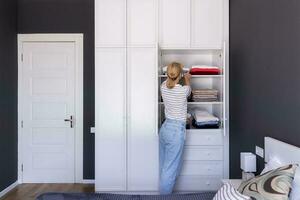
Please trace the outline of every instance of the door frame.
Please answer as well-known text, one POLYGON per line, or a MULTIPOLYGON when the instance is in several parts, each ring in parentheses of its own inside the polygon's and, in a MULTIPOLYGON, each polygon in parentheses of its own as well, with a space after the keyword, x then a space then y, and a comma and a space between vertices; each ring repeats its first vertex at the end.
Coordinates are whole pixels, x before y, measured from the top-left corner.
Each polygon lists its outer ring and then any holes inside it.
POLYGON ((75 59, 76 57, 75 66, 75 105, 76 119, 75 134, 74 159, 75 157, 74 170, 75 174, 74 175, 74 183, 84 183, 83 176, 83 34, 18 34, 18 182, 23 184, 23 176, 22 165, 23 161, 22 148, 24 142, 22 135, 22 120, 21 116, 23 116, 22 109, 23 107, 22 88, 23 70, 22 72, 23 43, 26 42, 75 42, 75 59))

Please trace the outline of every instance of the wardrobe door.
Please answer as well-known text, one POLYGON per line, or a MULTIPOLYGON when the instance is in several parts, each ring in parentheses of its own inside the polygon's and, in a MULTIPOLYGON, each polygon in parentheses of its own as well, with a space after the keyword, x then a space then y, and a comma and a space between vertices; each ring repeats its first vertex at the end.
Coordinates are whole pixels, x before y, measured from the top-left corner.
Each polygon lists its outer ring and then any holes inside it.
POLYGON ((96 47, 125 47, 126 43, 126 0, 95 0, 95 27, 96 47))
POLYGON ((211 48, 222 48, 223 32, 223 0, 192 0, 192 47, 211 48))
POLYGON ((96 108, 95 125, 96 129, 95 142, 95 191, 126 191, 126 125, 125 110, 126 106, 124 97, 126 96, 126 81, 125 77, 126 71, 126 48, 96 48, 95 82, 96 94, 95 104, 96 108))
POLYGON ((156 110, 157 106, 156 100, 157 88, 156 74, 157 62, 157 52, 156 48, 129 48, 128 53, 128 132, 128 191, 158 191, 158 185, 159 172, 158 165, 158 145, 157 122, 157 114, 156 110))
POLYGON ((128 32, 127 37, 128 38, 127 43, 128 46, 155 46, 157 42, 157 21, 158 11, 157 0, 127 0, 127 28, 128 32))
POLYGON ((185 48, 190 47, 190 0, 160 0, 160 41, 161 47, 172 48, 170 47, 176 48, 180 47, 185 48))

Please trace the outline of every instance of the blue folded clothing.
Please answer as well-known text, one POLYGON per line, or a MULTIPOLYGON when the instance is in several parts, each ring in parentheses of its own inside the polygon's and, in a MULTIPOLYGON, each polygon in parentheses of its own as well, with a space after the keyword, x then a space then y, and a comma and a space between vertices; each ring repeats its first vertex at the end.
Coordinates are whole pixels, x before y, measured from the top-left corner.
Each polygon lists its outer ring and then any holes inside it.
POLYGON ((219 127, 219 122, 217 121, 201 122, 196 122, 194 119, 193 121, 193 125, 195 128, 202 129, 218 129, 219 127))
POLYGON ((204 122, 196 122, 194 123, 198 126, 211 125, 217 125, 220 123, 217 121, 208 121, 204 122))

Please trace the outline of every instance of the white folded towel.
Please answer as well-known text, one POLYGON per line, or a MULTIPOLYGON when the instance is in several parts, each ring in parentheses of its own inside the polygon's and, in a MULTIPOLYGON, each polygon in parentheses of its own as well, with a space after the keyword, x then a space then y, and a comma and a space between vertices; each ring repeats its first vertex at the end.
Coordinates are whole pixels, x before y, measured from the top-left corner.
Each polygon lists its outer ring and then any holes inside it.
POLYGON ((163 73, 166 73, 167 71, 167 67, 169 66, 164 66, 166 67, 162 67, 163 73))
POLYGON ((193 66, 192 67, 192 68, 196 68, 207 69, 218 69, 218 67, 216 66, 200 65, 195 65, 193 66))
POLYGON ((189 68, 185 68, 184 66, 183 71, 185 73, 190 71, 190 69, 189 68))
POLYGON ((219 118, 216 117, 208 112, 207 111, 198 109, 199 110, 194 110, 194 117, 195 121, 199 123, 203 122, 214 121, 219 122, 219 118))

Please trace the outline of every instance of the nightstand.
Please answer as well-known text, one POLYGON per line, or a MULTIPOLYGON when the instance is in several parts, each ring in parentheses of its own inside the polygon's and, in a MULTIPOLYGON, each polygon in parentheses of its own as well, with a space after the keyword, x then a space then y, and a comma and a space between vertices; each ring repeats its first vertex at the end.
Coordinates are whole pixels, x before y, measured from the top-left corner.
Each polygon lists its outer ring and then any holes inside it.
POLYGON ((236 189, 238 189, 243 180, 241 179, 223 179, 222 182, 223 184, 228 183, 229 183, 236 189))

